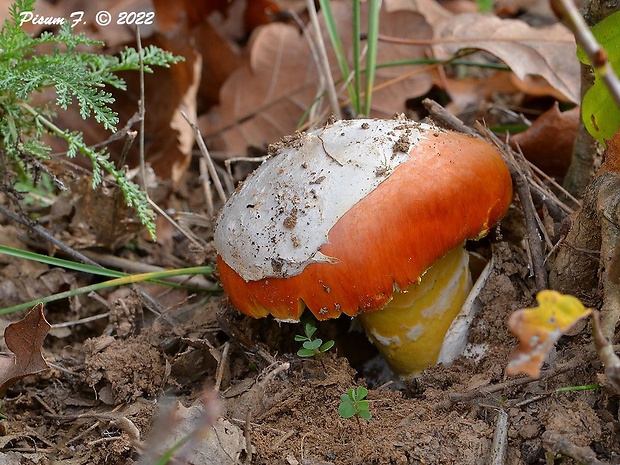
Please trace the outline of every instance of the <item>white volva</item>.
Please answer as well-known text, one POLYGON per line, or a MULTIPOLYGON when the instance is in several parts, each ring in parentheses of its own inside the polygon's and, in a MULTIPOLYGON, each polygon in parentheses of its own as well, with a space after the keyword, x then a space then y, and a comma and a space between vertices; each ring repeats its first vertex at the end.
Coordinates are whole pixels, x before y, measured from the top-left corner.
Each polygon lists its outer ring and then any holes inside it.
POLYGON ((215 231, 215 243, 218 251, 226 263, 247 281, 273 277, 289 277, 300 273, 310 263, 331 260, 318 251, 327 240, 328 232, 349 209, 381 184, 397 166, 408 159, 410 147, 423 137, 422 132, 431 130, 442 131, 435 127, 402 119, 386 120, 358 119, 338 122, 308 133, 302 133, 276 145, 277 153, 262 164, 244 183, 243 188, 238 190, 222 209, 215 231))

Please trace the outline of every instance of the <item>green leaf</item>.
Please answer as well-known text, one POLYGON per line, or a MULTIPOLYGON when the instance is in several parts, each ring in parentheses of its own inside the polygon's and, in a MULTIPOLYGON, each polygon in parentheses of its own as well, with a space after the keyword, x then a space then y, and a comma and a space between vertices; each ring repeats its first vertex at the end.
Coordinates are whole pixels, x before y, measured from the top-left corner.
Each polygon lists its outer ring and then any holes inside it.
POLYGON ((317 329, 313 322, 307 322, 304 327, 304 331, 308 339, 311 339, 314 334, 317 330, 317 329))
POLYGON ((312 357, 315 355, 314 351, 303 348, 297 351, 297 355, 301 357, 312 357))
POLYGON ((367 410, 361 410, 358 412, 358 416, 363 419, 370 420, 372 417, 371 413, 367 410))
POLYGON ((314 339, 316 340, 307 341, 303 343, 303 347, 314 352, 319 349, 322 343, 322 339, 314 339))
POLYGON ((357 401, 356 403, 358 410, 368 410, 369 408, 369 402, 367 401, 357 401))
POLYGON ((144 191, 127 179, 126 173, 109 161, 109 155, 105 150, 97 151, 84 144, 81 133, 58 127, 54 124, 53 104, 63 109, 76 104, 83 119, 91 117, 105 129, 114 132, 119 121, 117 113, 109 106, 115 101, 105 85, 125 89, 124 81, 113 73, 128 70, 140 70, 142 66, 146 72, 152 72, 151 66, 168 66, 184 59, 154 46, 145 47, 140 53, 127 47, 117 57, 88 52, 88 47, 103 46, 103 42, 87 38, 84 34, 74 34, 67 22, 54 34, 45 30, 35 39, 19 25, 22 12, 34 11, 34 0, 16 0, 9 8, 11 18, 5 20, 0 33, 0 151, 3 155, 3 178, 0 183, 13 184, 12 171, 18 172, 21 182, 34 184, 40 170, 46 167, 39 161, 46 158, 49 148, 42 136, 49 135, 64 138, 68 146, 67 156, 71 157, 81 153, 91 159, 93 187, 100 185, 104 171, 111 175, 118 184, 129 206, 135 208, 141 221, 154 238, 155 233, 154 214, 144 191), (50 108, 38 107, 31 103, 33 95, 50 87, 57 97, 50 108), (40 50, 52 50, 45 53, 40 50))
POLYGON ((295 335, 294 341, 301 342, 306 341, 309 339, 305 336, 299 335, 295 335))
MULTIPOLYGON (((584 96, 582 103, 582 118, 585 126, 589 133, 603 144, 607 140, 611 139, 620 125, 620 111, 615 104, 607 87, 598 75, 594 83, 584 96)), ((620 12, 616 12, 602 20, 590 29, 601 46, 605 49, 608 59, 616 74, 620 74, 620 12)), ((584 50, 579 46, 577 53, 578 58, 584 63, 590 64, 584 50)))
POLYGON ((492 12, 494 7, 493 0, 476 0, 476 4, 478 8, 478 11, 482 13, 488 13, 492 12))
POLYGON ((355 394, 354 398, 359 401, 363 399, 367 396, 368 392, 368 391, 365 387, 361 386, 359 386, 355 394))
POLYGON ((356 415, 357 412, 355 407, 352 403, 348 402, 344 402, 339 405, 338 410, 339 415, 343 418, 350 418, 356 415))
POLYGON ((332 348, 334 346, 335 342, 332 340, 331 340, 325 343, 319 348, 320 352, 325 352, 332 348))

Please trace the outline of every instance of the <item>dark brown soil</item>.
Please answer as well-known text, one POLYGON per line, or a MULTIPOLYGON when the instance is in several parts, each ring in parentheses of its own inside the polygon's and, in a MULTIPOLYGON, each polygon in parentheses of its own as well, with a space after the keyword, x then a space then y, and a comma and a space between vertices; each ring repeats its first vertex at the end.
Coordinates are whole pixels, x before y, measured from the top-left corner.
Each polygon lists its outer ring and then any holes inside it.
MULTIPOLYGON (((517 225, 522 221, 515 207, 503 225, 503 238, 494 237, 476 245, 478 252, 495 258, 495 269, 480 296, 483 306, 470 333, 470 342, 486 349, 477 359, 462 357, 450 366, 434 366, 413 379, 399 380, 386 376, 385 365, 349 318, 319 324, 317 336, 337 343, 321 360, 303 359, 294 354, 300 345, 293 336, 302 333, 300 325, 280 324, 268 319, 257 321, 236 314, 221 295, 209 296, 145 287, 164 307, 159 314, 133 290, 125 289, 48 305, 45 314, 55 324, 104 313, 104 318, 69 327, 55 327, 46 340, 43 353, 53 368, 41 375, 29 377, 12 386, 3 399, 0 464, 153 463, 182 438, 188 439, 169 463, 238 463, 279 465, 312 464, 535 464, 620 463, 618 396, 607 388, 587 325, 575 335, 562 337, 544 367, 541 380, 506 376, 503 371, 516 341, 505 325, 511 312, 533 304, 533 284, 517 225), (341 394, 356 386, 368 386, 371 420, 342 419, 337 412, 341 394), (505 458, 492 459, 500 438, 506 440, 505 458), (558 388, 601 384, 598 389, 561 392, 558 388)), ((50 270, 46 267, 2 257, 3 302, 24 299, 91 282, 92 277, 50 270)), ((122 253, 132 260, 166 265, 173 254, 189 263, 213 260, 213 251, 191 251, 181 237, 160 248, 145 243, 122 253)), ((3 243, 21 244, 16 228, 4 225, 3 243)))

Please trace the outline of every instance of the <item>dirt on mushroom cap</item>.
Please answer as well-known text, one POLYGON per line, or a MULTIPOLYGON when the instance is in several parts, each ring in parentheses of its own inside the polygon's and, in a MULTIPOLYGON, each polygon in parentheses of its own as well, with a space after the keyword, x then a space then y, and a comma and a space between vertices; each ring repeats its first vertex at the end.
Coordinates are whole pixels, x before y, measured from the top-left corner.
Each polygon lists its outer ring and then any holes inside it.
MULTIPOLYGON (((361 312, 382 308, 391 298, 394 288, 403 289, 417 280, 434 261, 466 239, 481 237, 505 213, 512 198, 511 180, 507 167, 494 147, 483 141, 460 134, 442 131, 431 127, 412 147, 407 161, 398 165, 380 185, 352 206, 330 229, 318 252, 333 260, 307 264, 299 274, 287 278, 277 277, 246 281, 220 255, 219 266, 221 280, 233 304, 244 313, 257 317, 270 313, 280 320, 297 320, 305 305, 320 319, 334 318, 343 313, 353 316, 361 312)), ((274 252, 272 259, 277 261, 281 258, 274 252)), ((234 236, 227 240, 236 244, 234 236)), ((329 193, 337 197, 337 191, 329 193)))

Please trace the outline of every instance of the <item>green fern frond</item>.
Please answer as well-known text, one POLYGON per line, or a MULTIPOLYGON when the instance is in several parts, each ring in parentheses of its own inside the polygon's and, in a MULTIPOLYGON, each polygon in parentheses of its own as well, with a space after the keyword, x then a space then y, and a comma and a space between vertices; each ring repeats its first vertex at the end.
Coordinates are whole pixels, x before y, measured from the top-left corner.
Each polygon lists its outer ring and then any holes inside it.
MULTIPOLYGON (((34 0, 15 0, 10 9, 10 19, 6 19, 0 31, 0 135, 0 166, 13 166, 16 172, 36 178, 41 167, 40 163, 49 157, 50 147, 39 139, 44 133, 65 139, 68 147, 66 154, 70 158, 80 154, 89 158, 92 166, 92 184, 95 189, 102 183, 105 175, 109 175, 119 186, 129 206, 135 209, 141 221, 154 238, 154 215, 145 193, 126 177, 126 173, 112 163, 106 150, 96 150, 84 144, 82 133, 57 127, 53 122, 53 110, 31 105, 33 94, 52 87, 56 95, 54 106, 64 109, 77 104, 82 119, 92 118, 105 129, 115 133, 119 119, 117 113, 110 108, 115 98, 104 88, 108 86, 125 90, 125 82, 115 74, 121 71, 134 71, 142 69, 151 73, 153 66, 167 67, 184 59, 154 46, 146 47, 139 52, 132 48, 125 48, 117 57, 82 51, 91 47, 101 47, 103 43, 72 32, 68 23, 63 24, 56 35, 45 31, 35 38, 28 34, 19 26, 22 13, 34 10, 34 0), (43 44, 53 45, 50 53, 39 53, 37 47, 43 44)), ((8 173, 0 170, 0 176, 7 178, 8 173)))

